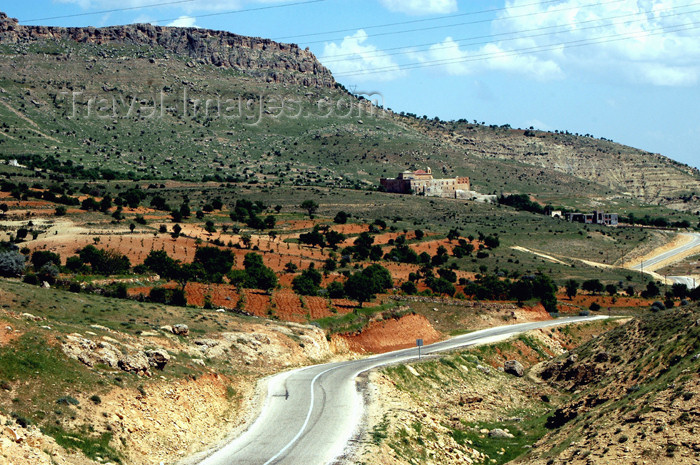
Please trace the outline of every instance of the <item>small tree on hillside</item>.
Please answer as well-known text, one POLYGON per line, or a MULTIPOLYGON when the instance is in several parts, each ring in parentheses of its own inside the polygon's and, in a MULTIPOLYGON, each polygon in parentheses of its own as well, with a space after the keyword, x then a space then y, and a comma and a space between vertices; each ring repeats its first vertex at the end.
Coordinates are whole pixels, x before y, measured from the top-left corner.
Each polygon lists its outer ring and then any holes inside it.
POLYGON ((602 292, 604 288, 603 284, 597 279, 591 279, 583 282, 582 287, 583 290, 594 294, 598 294, 602 292))
POLYGON ((249 248, 252 240, 252 236, 251 235, 247 233, 243 233, 240 237, 241 242, 243 243, 246 248, 249 248))
POLYGON ((178 273, 178 263, 173 259, 163 250, 152 250, 144 261, 144 266, 148 269, 159 275, 161 277, 165 279, 177 279, 178 273))
POLYGON ((450 230, 447 235, 447 239, 451 242, 454 240, 458 239, 460 237, 460 233, 459 230, 455 229, 450 229, 450 230))
POLYGON ((618 291, 618 287, 614 284, 610 283, 612 284, 607 284, 605 287, 605 291, 611 296, 612 296, 616 295, 618 291))
POLYGON ((333 230, 329 230, 325 235, 325 239, 328 246, 335 250, 339 244, 345 240, 346 236, 343 234, 333 230))
POLYGON ((306 200, 301 203, 300 208, 307 210, 308 213, 310 218, 313 218, 313 216, 317 210, 318 210, 319 206, 314 200, 306 200))
POLYGON ((324 237, 318 226, 314 226, 313 230, 307 233, 300 234, 299 239, 300 242, 309 246, 313 247, 317 245, 322 249, 325 245, 324 237))
POLYGON ((339 211, 335 216, 333 221, 337 224, 346 224, 349 216, 346 212, 342 211, 339 211))
POLYGON ((657 296, 660 294, 660 289, 658 285, 657 285, 655 281, 650 281, 647 285, 646 289, 642 292, 642 297, 647 298, 649 298, 657 296))
POLYGON ((220 282, 222 277, 230 271, 235 262, 235 257, 230 250, 225 250, 214 247, 201 247, 196 250, 193 263, 201 265, 205 273, 207 280, 214 282, 220 282))
POLYGON ((57 266, 61 266, 61 259, 59 255, 53 252, 47 251, 35 251, 31 257, 31 261, 33 266, 35 270, 38 270, 46 264, 49 263, 53 263, 57 266))
POLYGON ((292 289, 298 294, 310 296, 316 296, 319 290, 322 280, 322 276, 320 272, 313 268, 308 268, 301 273, 300 275, 295 277, 292 282, 292 289))
POLYGON ((277 286, 278 280, 276 275, 272 269, 264 265, 263 258, 261 255, 253 253, 247 253, 244 259, 244 270, 242 274, 240 270, 234 270, 233 275, 238 284, 244 287, 254 288, 264 290, 269 292, 277 286))
POLYGON ((345 294, 358 302, 358 307, 361 308, 364 302, 366 302, 372 299, 374 295, 373 290, 373 284, 370 277, 366 276, 362 272, 358 272, 351 275, 345 283, 344 288, 345 294))
POLYGON ((672 287, 672 292, 674 296, 680 299, 683 299, 689 296, 689 291, 687 285, 683 283, 674 283, 672 287))
POLYGON ((360 309, 364 303, 370 300, 378 293, 387 290, 393 286, 393 280, 389 271, 385 268, 378 264, 374 264, 366 268, 351 275, 346 282, 344 287, 346 295, 351 298, 358 301, 360 309))
POLYGON ((579 285, 578 281, 577 281, 573 279, 570 279, 566 281, 565 286, 566 294, 567 296, 570 300, 577 295, 579 285))

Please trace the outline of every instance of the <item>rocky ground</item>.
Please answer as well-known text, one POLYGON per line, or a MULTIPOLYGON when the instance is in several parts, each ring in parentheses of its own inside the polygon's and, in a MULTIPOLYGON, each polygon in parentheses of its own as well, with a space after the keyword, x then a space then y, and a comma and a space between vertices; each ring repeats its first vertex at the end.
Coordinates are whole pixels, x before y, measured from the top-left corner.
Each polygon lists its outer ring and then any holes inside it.
POLYGON ((560 391, 572 396, 558 408, 548 420, 549 433, 534 445, 533 453, 520 462, 542 464, 632 463, 641 464, 697 464, 700 460, 700 442, 698 432, 698 414, 700 406, 700 313, 697 308, 662 312, 653 316, 633 320, 626 325, 608 333, 572 352, 569 356, 546 363, 533 370, 533 375, 560 391))

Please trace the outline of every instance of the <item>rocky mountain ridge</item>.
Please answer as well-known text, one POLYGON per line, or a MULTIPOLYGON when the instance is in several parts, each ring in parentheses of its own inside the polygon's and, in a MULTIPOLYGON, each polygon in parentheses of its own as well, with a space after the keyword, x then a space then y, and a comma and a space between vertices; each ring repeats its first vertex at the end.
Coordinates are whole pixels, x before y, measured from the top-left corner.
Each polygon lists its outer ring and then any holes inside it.
POLYGON ((335 81, 329 70, 322 65, 308 49, 301 49, 298 45, 280 43, 267 39, 237 35, 229 32, 204 29, 156 26, 149 24, 138 24, 100 28, 90 27, 72 27, 30 26, 20 25, 17 19, 9 17, 0 11, 0 43, 18 44, 45 41, 69 41, 100 45, 114 44, 161 47, 166 51, 190 58, 201 63, 248 72, 254 76, 263 78, 270 82, 282 82, 312 87, 334 87, 335 81))
POLYGON ((498 127, 456 122, 418 121, 419 129, 448 141, 468 154, 483 159, 512 161, 558 172, 600 184, 650 204, 664 205, 677 210, 694 211, 700 203, 700 170, 678 162, 668 157, 627 146, 605 139, 559 131, 555 132, 515 129, 508 126, 498 127))

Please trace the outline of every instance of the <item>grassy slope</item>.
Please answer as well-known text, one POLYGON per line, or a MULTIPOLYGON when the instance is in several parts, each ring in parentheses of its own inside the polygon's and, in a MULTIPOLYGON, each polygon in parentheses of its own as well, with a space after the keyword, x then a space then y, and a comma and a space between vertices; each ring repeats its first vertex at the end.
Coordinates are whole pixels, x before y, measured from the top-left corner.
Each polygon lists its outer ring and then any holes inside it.
MULTIPOLYGON (((264 82, 241 72, 206 66, 187 67, 187 61, 162 49, 127 46, 37 42, 28 46, 3 45, 0 49, 0 115, 4 124, 0 136, 0 148, 5 159, 26 154, 51 155, 86 166, 110 169, 141 178, 199 180, 205 175, 290 184, 347 185, 376 185, 377 179, 410 167, 431 166, 439 176, 470 175, 476 188, 484 193, 527 192, 542 196, 543 200, 590 209, 596 199, 618 197, 621 186, 609 187, 506 157, 484 157, 483 151, 495 144, 514 159, 531 140, 517 131, 493 130, 485 127, 457 125, 448 135, 423 128, 427 123, 386 112, 371 113, 359 110, 360 102, 339 89, 305 88, 264 82), (252 125, 253 119, 193 116, 193 102, 189 102, 187 116, 183 116, 183 92, 191 99, 258 99, 261 95, 267 102, 262 109, 254 105, 256 119, 263 112, 260 124, 252 125), (158 99, 163 89, 167 106, 178 106, 178 110, 166 111, 164 118, 148 118, 147 100, 158 99), (109 112, 96 112, 103 117, 86 118, 89 98, 109 99, 91 104, 93 109, 116 100, 119 116, 111 117, 109 112), (298 102, 289 107, 291 114, 301 107, 302 118, 276 117, 273 99, 298 102), (479 133, 477 147, 468 150, 450 134, 462 131, 479 133), (125 116, 134 95, 143 101, 141 114, 125 116), (318 108, 317 103, 322 100, 333 105, 341 102, 330 117, 321 117, 327 110, 318 108), (71 92, 79 92, 76 118, 72 117, 71 92)), ((604 144, 606 153, 619 146, 604 141, 570 139, 563 144, 575 150, 587 146, 587 153, 604 144)))

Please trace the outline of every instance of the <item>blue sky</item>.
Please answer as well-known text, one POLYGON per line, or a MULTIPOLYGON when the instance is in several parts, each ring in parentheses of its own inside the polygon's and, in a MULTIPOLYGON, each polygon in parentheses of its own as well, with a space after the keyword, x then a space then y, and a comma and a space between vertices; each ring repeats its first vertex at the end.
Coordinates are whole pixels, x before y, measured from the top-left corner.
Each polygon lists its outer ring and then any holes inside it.
POLYGON ((447 119, 463 118, 494 124, 592 134, 670 157, 700 168, 700 0, 248 0, 33 0, 28 2, 0 1, 0 9, 24 23, 66 26, 102 26, 137 22, 209 28, 297 43, 310 48, 349 90, 382 92, 387 108, 447 119))

